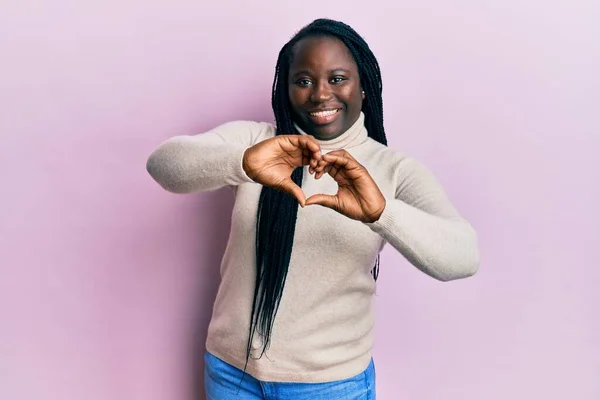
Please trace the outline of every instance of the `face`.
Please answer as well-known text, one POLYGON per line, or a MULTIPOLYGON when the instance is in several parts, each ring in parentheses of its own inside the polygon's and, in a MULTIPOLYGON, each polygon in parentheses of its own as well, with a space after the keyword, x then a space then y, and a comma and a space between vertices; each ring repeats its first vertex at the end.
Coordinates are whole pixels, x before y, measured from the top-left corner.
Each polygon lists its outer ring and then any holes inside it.
POLYGON ((288 88, 289 98, 296 123, 306 132, 322 140, 329 140, 338 137, 353 125, 360 116, 363 98, 357 66, 349 50, 341 40, 329 37, 310 37, 301 40, 294 46, 292 61, 290 66, 288 88))

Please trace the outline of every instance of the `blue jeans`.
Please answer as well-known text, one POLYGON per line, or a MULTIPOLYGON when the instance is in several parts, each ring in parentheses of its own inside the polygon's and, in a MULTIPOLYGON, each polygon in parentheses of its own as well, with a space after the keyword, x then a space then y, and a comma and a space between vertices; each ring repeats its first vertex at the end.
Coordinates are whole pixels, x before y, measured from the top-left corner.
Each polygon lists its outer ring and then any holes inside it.
POLYGON ((242 382, 242 371, 207 352, 205 352, 205 388, 207 400, 224 400, 235 399, 258 400, 318 400, 322 399, 333 400, 375 400, 375 371, 373 359, 365 371, 351 378, 327 383, 293 383, 267 382, 259 381, 246 373, 242 382))

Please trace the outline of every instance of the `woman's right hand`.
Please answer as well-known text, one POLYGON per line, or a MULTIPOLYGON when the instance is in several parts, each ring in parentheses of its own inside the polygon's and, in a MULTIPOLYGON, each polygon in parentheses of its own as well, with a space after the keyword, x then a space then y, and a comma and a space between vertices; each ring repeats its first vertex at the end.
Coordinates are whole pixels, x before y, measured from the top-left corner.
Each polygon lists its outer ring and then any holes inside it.
POLYGON ((243 169, 252 180, 263 185, 287 192, 296 198, 303 208, 306 200, 303 190, 291 180, 291 175, 295 168, 306 165, 314 168, 322 157, 319 143, 314 137, 307 135, 279 135, 256 144, 245 151, 242 163, 243 169))

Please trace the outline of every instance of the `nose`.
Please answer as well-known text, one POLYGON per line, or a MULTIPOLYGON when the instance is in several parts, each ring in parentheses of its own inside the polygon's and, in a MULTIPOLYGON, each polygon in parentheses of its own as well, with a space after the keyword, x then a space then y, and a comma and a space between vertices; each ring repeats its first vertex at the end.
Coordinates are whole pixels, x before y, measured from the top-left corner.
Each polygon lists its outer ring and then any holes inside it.
POLYGON ((324 103, 332 99, 333 95, 329 83, 321 81, 313 86, 313 90, 311 94, 311 102, 316 103, 324 103))

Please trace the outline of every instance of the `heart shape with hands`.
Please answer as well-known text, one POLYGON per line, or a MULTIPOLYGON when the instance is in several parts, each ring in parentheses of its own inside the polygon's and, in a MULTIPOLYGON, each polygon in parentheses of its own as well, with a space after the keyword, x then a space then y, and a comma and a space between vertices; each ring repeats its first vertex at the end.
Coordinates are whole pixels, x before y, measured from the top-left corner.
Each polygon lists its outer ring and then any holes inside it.
POLYGON ((377 221, 385 208, 386 200, 379 188, 367 170, 359 163, 345 150, 337 150, 323 155, 318 141, 314 137, 307 135, 279 135, 261 142, 247 149, 244 154, 242 164, 244 170, 249 177, 256 182, 269 187, 286 192, 295 197, 302 207, 310 205, 321 205, 332 209, 352 219, 369 223, 377 221), (335 195, 319 194, 312 195, 307 200, 301 188, 292 181, 291 174, 299 166, 309 166, 309 173, 313 175, 316 180, 328 173, 338 184, 338 190, 335 195))

